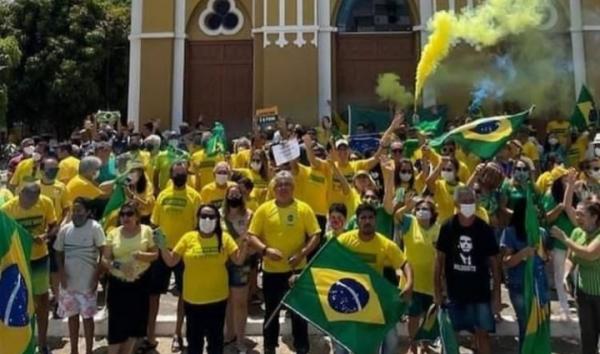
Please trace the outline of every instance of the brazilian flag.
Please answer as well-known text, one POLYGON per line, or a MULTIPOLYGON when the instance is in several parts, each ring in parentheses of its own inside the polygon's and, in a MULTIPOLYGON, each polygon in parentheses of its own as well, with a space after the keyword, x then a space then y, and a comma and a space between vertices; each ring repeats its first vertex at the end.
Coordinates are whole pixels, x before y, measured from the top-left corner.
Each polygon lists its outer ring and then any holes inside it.
POLYGON ((574 111, 571 117, 571 125, 579 129, 579 131, 583 131, 587 129, 590 124, 591 116, 592 112, 595 108, 594 100, 591 94, 585 85, 581 89, 578 98, 574 111))
POLYGON ((283 303, 353 353, 358 354, 373 354, 384 339, 388 331, 393 328, 405 311, 406 305, 399 296, 399 290, 386 280, 356 255, 342 246, 336 239, 331 239, 319 252, 300 275, 294 286, 283 299, 283 303))
POLYGON ((533 105, 529 110, 513 115, 499 116, 480 119, 466 124, 450 131, 431 141, 429 144, 433 149, 439 149, 445 141, 452 140, 459 145, 465 150, 483 159, 489 159, 496 155, 496 154, 514 134, 533 111, 533 105))
MULTIPOLYGON (((540 293, 543 288, 538 285, 536 277, 534 275, 534 257, 530 257, 526 260, 524 275, 524 293, 525 313, 527 316, 525 335, 522 346, 521 354, 548 354, 552 353, 550 345, 550 305, 546 298, 545 294, 540 293)), ((525 223, 528 245, 538 249, 538 253, 543 249, 540 231, 538 216, 534 203, 531 189, 528 189, 526 196, 527 200, 525 223)))
POLYGON ((32 238, 27 231, 4 213, 0 211, 0 343, 0 353, 5 354, 33 354, 35 347, 33 332, 34 320, 34 307, 29 263, 32 244, 32 238))
POLYGON ((118 213, 121 207, 127 200, 126 196, 125 191, 124 179, 126 175, 123 175, 115 180, 115 181, 112 193, 104 209, 103 216, 102 214, 101 224, 104 230, 108 232, 113 228, 117 226, 118 218, 118 213))
POLYGON ((434 304, 432 304, 428 310, 424 318, 421 323, 417 332, 414 339, 416 341, 422 341, 433 342, 437 340, 439 336, 440 331, 437 319, 438 315, 439 307, 434 304))

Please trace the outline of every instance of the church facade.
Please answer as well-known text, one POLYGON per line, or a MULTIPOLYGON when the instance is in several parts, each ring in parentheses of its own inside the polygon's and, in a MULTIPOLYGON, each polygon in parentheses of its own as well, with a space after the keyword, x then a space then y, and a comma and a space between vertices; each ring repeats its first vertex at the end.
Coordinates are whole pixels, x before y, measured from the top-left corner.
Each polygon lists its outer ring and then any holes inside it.
MULTIPOLYGON (((138 124, 160 118, 163 128, 176 127, 183 121, 194 122, 201 114, 207 121, 222 120, 234 135, 249 131, 254 110, 277 105, 281 113, 307 125, 316 125, 320 116, 331 114, 332 110, 340 112, 349 104, 372 106, 378 105, 374 90, 377 74, 390 71, 398 73, 406 87, 414 89, 414 76, 421 49, 426 42, 428 33, 423 26, 436 10, 458 10, 466 6, 476 6, 481 0, 132 0, 128 110, 127 117, 138 124)), ((547 11, 544 28, 566 38, 572 51, 573 75, 571 85, 574 93, 585 82, 596 94, 600 91, 600 2, 596 0, 557 0, 547 11)), ((426 88, 424 95, 425 104, 452 100, 466 106, 470 92, 436 92, 426 88)))

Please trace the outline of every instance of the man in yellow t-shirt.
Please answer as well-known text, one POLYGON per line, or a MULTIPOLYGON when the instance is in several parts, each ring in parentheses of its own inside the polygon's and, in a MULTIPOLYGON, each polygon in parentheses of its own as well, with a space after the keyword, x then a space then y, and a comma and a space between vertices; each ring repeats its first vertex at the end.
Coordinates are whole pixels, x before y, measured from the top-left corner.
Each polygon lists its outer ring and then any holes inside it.
MULTIPOLYGON (((275 194, 275 199, 266 202, 257 209, 252 219, 248 232, 251 237, 251 246, 263 255, 263 290, 265 301, 265 322, 275 313, 275 318, 279 318, 279 305, 284 295, 289 289, 289 279, 295 273, 300 271, 306 264, 306 258, 318 245, 320 241, 320 229, 314 213, 307 204, 293 198, 295 184, 293 175, 288 171, 280 171, 274 176, 275 194)), ((306 321, 297 315, 292 313, 292 327, 296 352, 305 354, 309 352, 308 330, 306 321)), ((278 345, 279 329, 278 321, 274 321, 263 329, 265 353, 275 353, 275 349, 278 345)))
POLYGON ((153 176, 153 168, 150 154, 148 151, 142 150, 143 145, 141 133, 134 133, 129 136, 128 148, 130 157, 130 160, 138 161, 142 163, 144 167, 144 170, 147 176, 153 176))
POLYGON ((204 186, 200 192, 200 196, 203 202, 213 204, 219 208, 225 198, 225 194, 228 187, 236 183, 229 181, 231 174, 231 170, 228 163, 223 161, 216 164, 214 171, 214 181, 204 186))
POLYGON ((49 198, 41 195, 40 186, 34 181, 25 181, 22 186, 19 195, 3 205, 1 210, 16 221, 28 231, 33 238, 33 244, 31 250, 31 276, 32 292, 34 296, 35 307, 38 329, 38 347, 47 349, 47 337, 49 306, 49 264, 48 249, 46 243, 48 234, 56 234, 57 223, 52 202, 49 198))
MULTIPOLYGON (((191 155, 190 162, 190 170, 196 177, 196 190, 201 191, 204 186, 214 181, 214 177, 213 172, 214 168, 218 162, 224 161, 224 156, 220 153, 210 156, 208 155, 205 149, 199 149, 191 155)), ((211 136, 211 132, 206 132, 202 134, 202 144, 205 144, 211 136)))
MULTIPOLYGON (((173 249, 181 237, 186 233, 195 229, 197 224, 197 212, 201 204, 200 195, 191 187, 187 185, 188 167, 186 162, 175 162, 171 168, 171 174, 172 186, 168 187, 159 194, 155 203, 151 218, 151 223, 160 229, 166 238, 167 248, 173 249)), ((160 258, 152 264, 151 269, 152 281, 149 288, 150 294, 150 304, 149 313, 153 316, 149 316, 147 339, 150 344, 156 344, 155 330, 156 320, 159 307, 160 295, 167 292, 172 271, 175 275, 176 287, 181 294, 182 288, 183 263, 180 263, 172 268, 167 266, 163 260, 160 258)), ((183 302, 179 298, 175 334, 177 338, 182 338, 183 310, 183 302)))
POLYGON ((77 158, 72 155, 72 145, 69 143, 63 143, 58 146, 57 152, 60 162, 58 165, 59 170, 58 171, 57 179, 64 184, 66 184, 74 177, 78 174, 79 166, 80 162, 77 158))
POLYGON ((18 194, 21 184, 27 179, 32 177, 35 178, 40 178, 39 163, 41 159, 41 155, 36 151, 32 156, 24 159, 20 161, 16 167, 15 172, 13 173, 9 182, 9 186, 13 192, 18 194))
POLYGON ((109 196, 109 193, 113 191, 109 185, 106 190, 105 190, 98 186, 95 182, 99 175, 102 162, 100 159, 94 156, 87 156, 82 159, 80 163, 78 175, 71 179, 66 186, 66 197, 69 205, 72 205, 73 202, 78 196, 92 201, 92 208, 94 212, 94 217, 100 218, 103 211, 105 202, 109 196))

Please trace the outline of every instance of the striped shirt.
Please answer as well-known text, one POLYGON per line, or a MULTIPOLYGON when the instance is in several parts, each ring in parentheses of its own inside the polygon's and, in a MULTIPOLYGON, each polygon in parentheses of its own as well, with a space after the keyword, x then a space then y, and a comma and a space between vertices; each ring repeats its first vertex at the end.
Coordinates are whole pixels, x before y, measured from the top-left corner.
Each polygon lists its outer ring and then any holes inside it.
MULTIPOLYGON (((588 295, 600 296, 600 259, 598 259, 591 261, 583 259, 574 255, 571 260, 579 266, 578 278, 577 281, 578 288, 588 295)), ((600 236, 600 233, 592 236, 580 228, 576 228, 571 235, 571 239, 576 243, 583 246, 588 245, 600 236)))

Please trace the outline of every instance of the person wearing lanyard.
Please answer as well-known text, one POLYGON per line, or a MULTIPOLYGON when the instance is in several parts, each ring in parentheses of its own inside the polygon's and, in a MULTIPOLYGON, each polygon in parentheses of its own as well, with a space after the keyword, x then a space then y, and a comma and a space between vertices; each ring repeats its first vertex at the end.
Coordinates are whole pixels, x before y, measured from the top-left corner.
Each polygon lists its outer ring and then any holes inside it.
POLYGON ((205 204, 199 207, 197 214, 198 224, 197 229, 184 234, 172 251, 167 249, 165 240, 157 233, 156 242, 160 250, 161 257, 168 266, 173 267, 182 260, 184 264, 183 281, 183 291, 182 295, 186 320, 186 332, 189 354, 202 354, 204 349, 204 340, 207 339, 207 353, 212 354, 223 354, 224 344, 223 328, 225 321, 226 309, 229 292, 227 264, 228 260, 240 265, 245 261, 247 250, 247 236, 242 236, 239 247, 235 240, 227 233, 222 231, 219 211, 213 204, 205 204))

